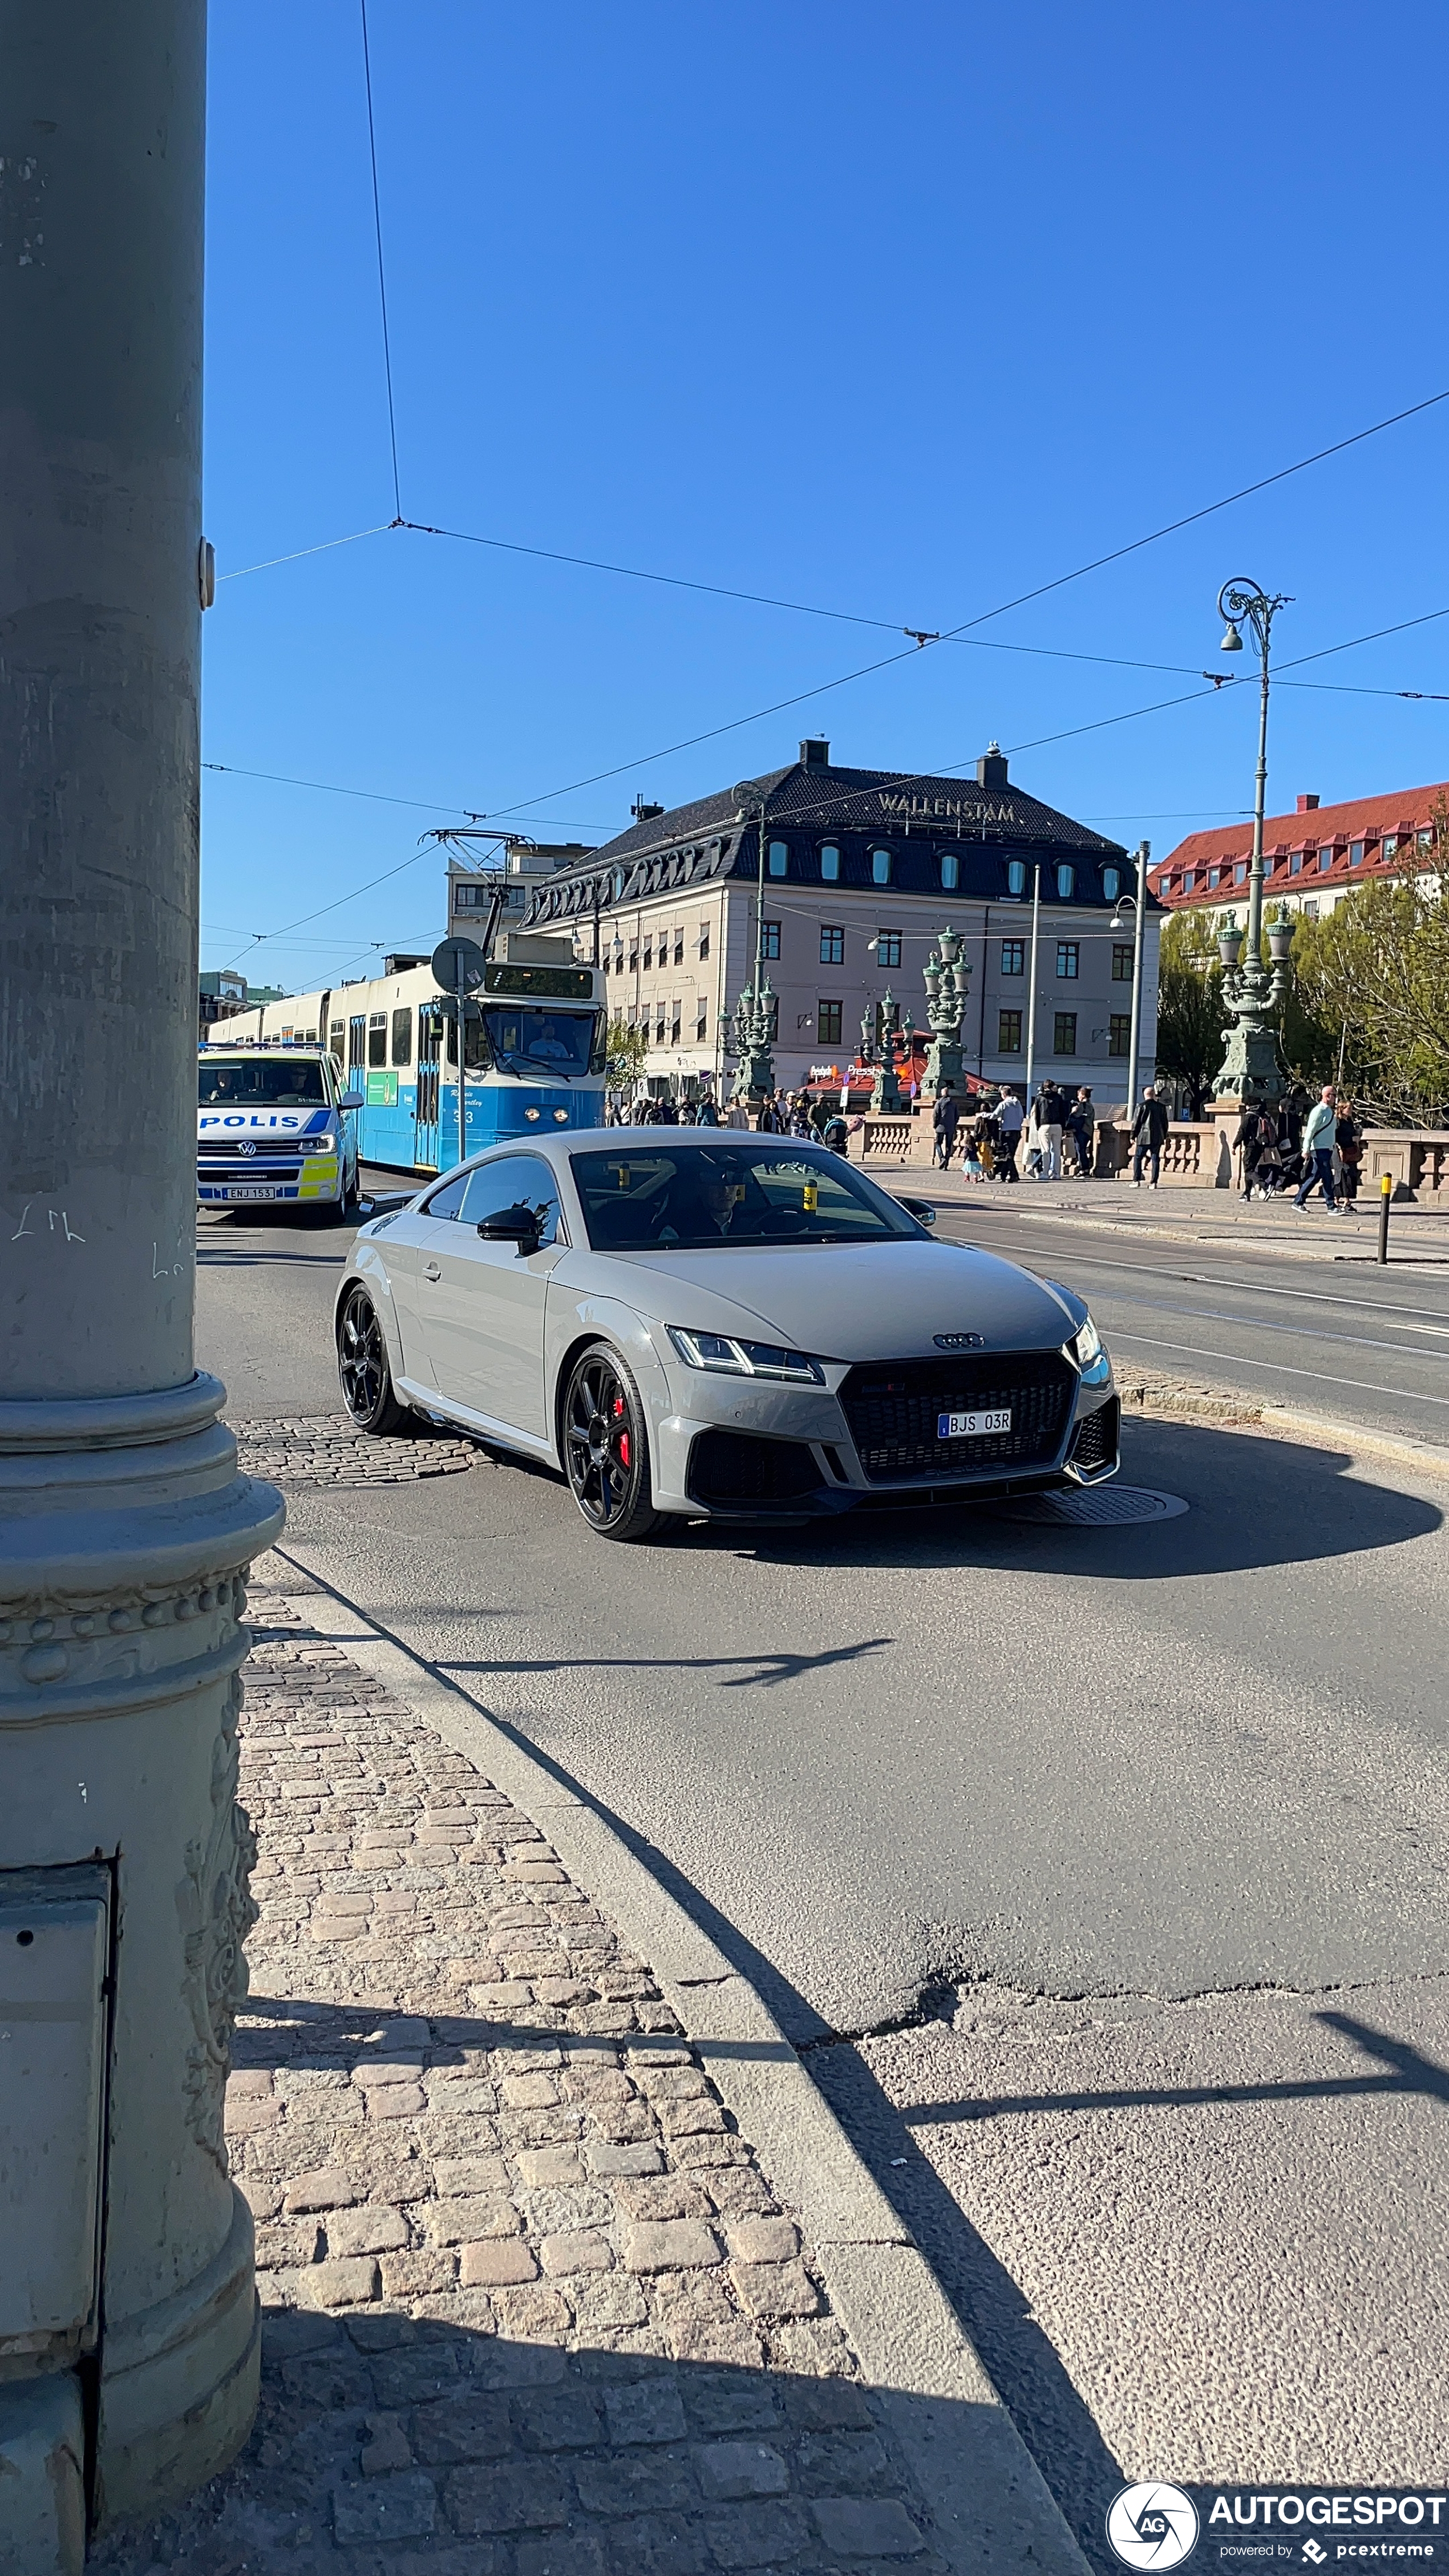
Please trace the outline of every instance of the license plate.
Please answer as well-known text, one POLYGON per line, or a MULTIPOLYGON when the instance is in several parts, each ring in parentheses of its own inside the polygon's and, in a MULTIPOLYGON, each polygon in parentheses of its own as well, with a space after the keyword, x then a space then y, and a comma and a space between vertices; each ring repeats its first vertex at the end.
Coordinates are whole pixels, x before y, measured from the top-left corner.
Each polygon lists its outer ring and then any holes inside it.
POLYGON ((224 1194, 228 1201, 273 1201, 277 1194, 273 1187, 261 1185, 241 1185, 228 1187, 224 1194))
POLYGON ((1011 1430, 1012 1414, 1007 1410, 944 1413, 938 1415, 937 1438, 943 1440, 1005 1433, 1011 1430))

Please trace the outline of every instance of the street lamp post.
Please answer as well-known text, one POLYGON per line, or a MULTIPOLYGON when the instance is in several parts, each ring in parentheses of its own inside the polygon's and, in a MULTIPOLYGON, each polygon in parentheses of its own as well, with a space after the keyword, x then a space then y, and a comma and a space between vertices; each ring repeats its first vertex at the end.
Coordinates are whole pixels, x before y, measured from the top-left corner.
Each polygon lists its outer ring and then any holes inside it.
POLYGON ((734 1016, 734 1041, 738 1064, 732 1095, 739 1102, 759 1102, 772 1094, 776 1085, 772 1051, 779 1003, 764 973, 764 926, 763 909, 765 878, 766 802, 764 794, 750 788, 735 791, 742 799, 754 796, 758 838, 755 954, 752 982, 739 997, 734 1016))
POLYGON ((938 1094, 945 1084, 959 1091, 963 1083, 961 1032, 966 1004, 970 966, 964 960, 962 934, 955 928, 943 929, 922 973, 927 995, 926 1014, 933 1041, 927 1060, 925 1086, 938 1094))
POLYGON ((1243 622, 1252 626, 1260 657, 1260 714, 1246 941, 1234 925, 1218 937, 1224 972, 1224 994, 1235 1017, 1226 1033, 1226 1052, 1215 1081, 1216 1095, 1241 1102, 1251 1097, 1277 1101, 1287 1088, 1279 1051, 1274 1016, 1288 985, 1291 930, 1282 918, 1270 928, 1271 968, 1263 960, 1264 817, 1266 796, 1270 642, 1273 617, 1289 600, 1283 595, 1268 596, 1254 581, 1234 580, 1224 585, 1217 604, 1226 624, 1221 648, 1225 653, 1243 650, 1243 622))
POLYGON ((1125 927, 1124 908, 1131 904, 1133 917, 1133 965, 1131 985, 1127 1114, 1130 1123, 1136 1111, 1140 1065, 1141 1002, 1147 867, 1151 844, 1144 839, 1139 845, 1136 855, 1137 884, 1135 893, 1120 896, 1109 926, 1114 932, 1125 927))

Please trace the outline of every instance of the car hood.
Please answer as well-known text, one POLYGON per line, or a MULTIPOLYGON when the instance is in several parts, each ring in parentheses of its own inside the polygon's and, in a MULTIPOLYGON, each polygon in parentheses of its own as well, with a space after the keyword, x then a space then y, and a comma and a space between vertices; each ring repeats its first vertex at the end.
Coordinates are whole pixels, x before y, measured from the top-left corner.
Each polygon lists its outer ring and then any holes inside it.
POLYGON ((761 1336, 841 1362, 934 1354, 938 1334, 980 1334, 986 1349, 1061 1348, 1076 1332, 1079 1322, 1061 1293, 1007 1261, 968 1246, 900 1239, 867 1245, 828 1245, 606 1256, 613 1294, 623 1293, 623 1273, 633 1278, 631 1301, 660 1322, 761 1336))

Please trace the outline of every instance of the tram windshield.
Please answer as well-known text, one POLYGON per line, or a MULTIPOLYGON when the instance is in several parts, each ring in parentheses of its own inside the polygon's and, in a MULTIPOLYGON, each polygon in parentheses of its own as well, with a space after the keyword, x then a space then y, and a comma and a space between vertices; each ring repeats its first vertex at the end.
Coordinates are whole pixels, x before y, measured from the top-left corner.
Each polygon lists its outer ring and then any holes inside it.
POLYGON ((327 1101, 321 1062, 278 1055, 264 1058, 202 1058, 199 1064, 199 1107, 231 1106, 244 1108, 319 1106, 327 1101))
POLYGON ((482 1016, 488 1053, 501 1071, 546 1079, 580 1077, 588 1072, 594 1041, 596 1013, 553 1010, 504 1004, 484 1006, 482 1016))

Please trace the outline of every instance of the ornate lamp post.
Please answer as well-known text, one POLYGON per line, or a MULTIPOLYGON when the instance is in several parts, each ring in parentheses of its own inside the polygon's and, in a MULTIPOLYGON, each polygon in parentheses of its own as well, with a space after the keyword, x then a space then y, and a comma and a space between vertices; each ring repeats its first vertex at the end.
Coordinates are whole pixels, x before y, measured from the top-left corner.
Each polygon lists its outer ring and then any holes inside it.
POLYGON ((946 1082, 959 1091, 963 1082, 961 1030, 965 1012, 970 966, 964 962, 962 934, 954 929, 943 929, 922 973, 927 993, 927 1017, 933 1040, 926 1066, 925 1086, 938 1093, 946 1082))
POLYGON ((900 1007, 888 987, 881 1004, 869 1006, 861 1021, 863 1061, 877 1063, 877 1071, 870 1104, 873 1115, 898 1113, 901 1104, 896 1055, 896 1039, 899 1032, 900 1007))
POLYGON ((1287 1087, 1278 1047, 1274 1016, 1288 986, 1292 926, 1283 915, 1270 927, 1271 969, 1263 960, 1264 829, 1270 638, 1273 618, 1288 599, 1266 594, 1257 583, 1235 579, 1220 592, 1219 611, 1227 622, 1221 649, 1229 653, 1243 650, 1242 623, 1251 624, 1260 656, 1260 719, 1246 941, 1234 925, 1224 930, 1218 941, 1224 972, 1224 992, 1234 1015, 1234 1024, 1225 1032, 1226 1052, 1214 1083, 1218 1096, 1279 1100, 1287 1087))
POLYGON ((752 981, 739 996, 733 1020, 733 1043, 739 1063, 731 1093, 735 1101, 759 1103, 775 1091, 775 1077, 772 1050, 777 1031, 778 1001, 764 971, 764 918, 766 797, 763 791, 748 782, 735 790, 741 818, 753 808, 757 824, 757 890, 755 956, 752 981))

